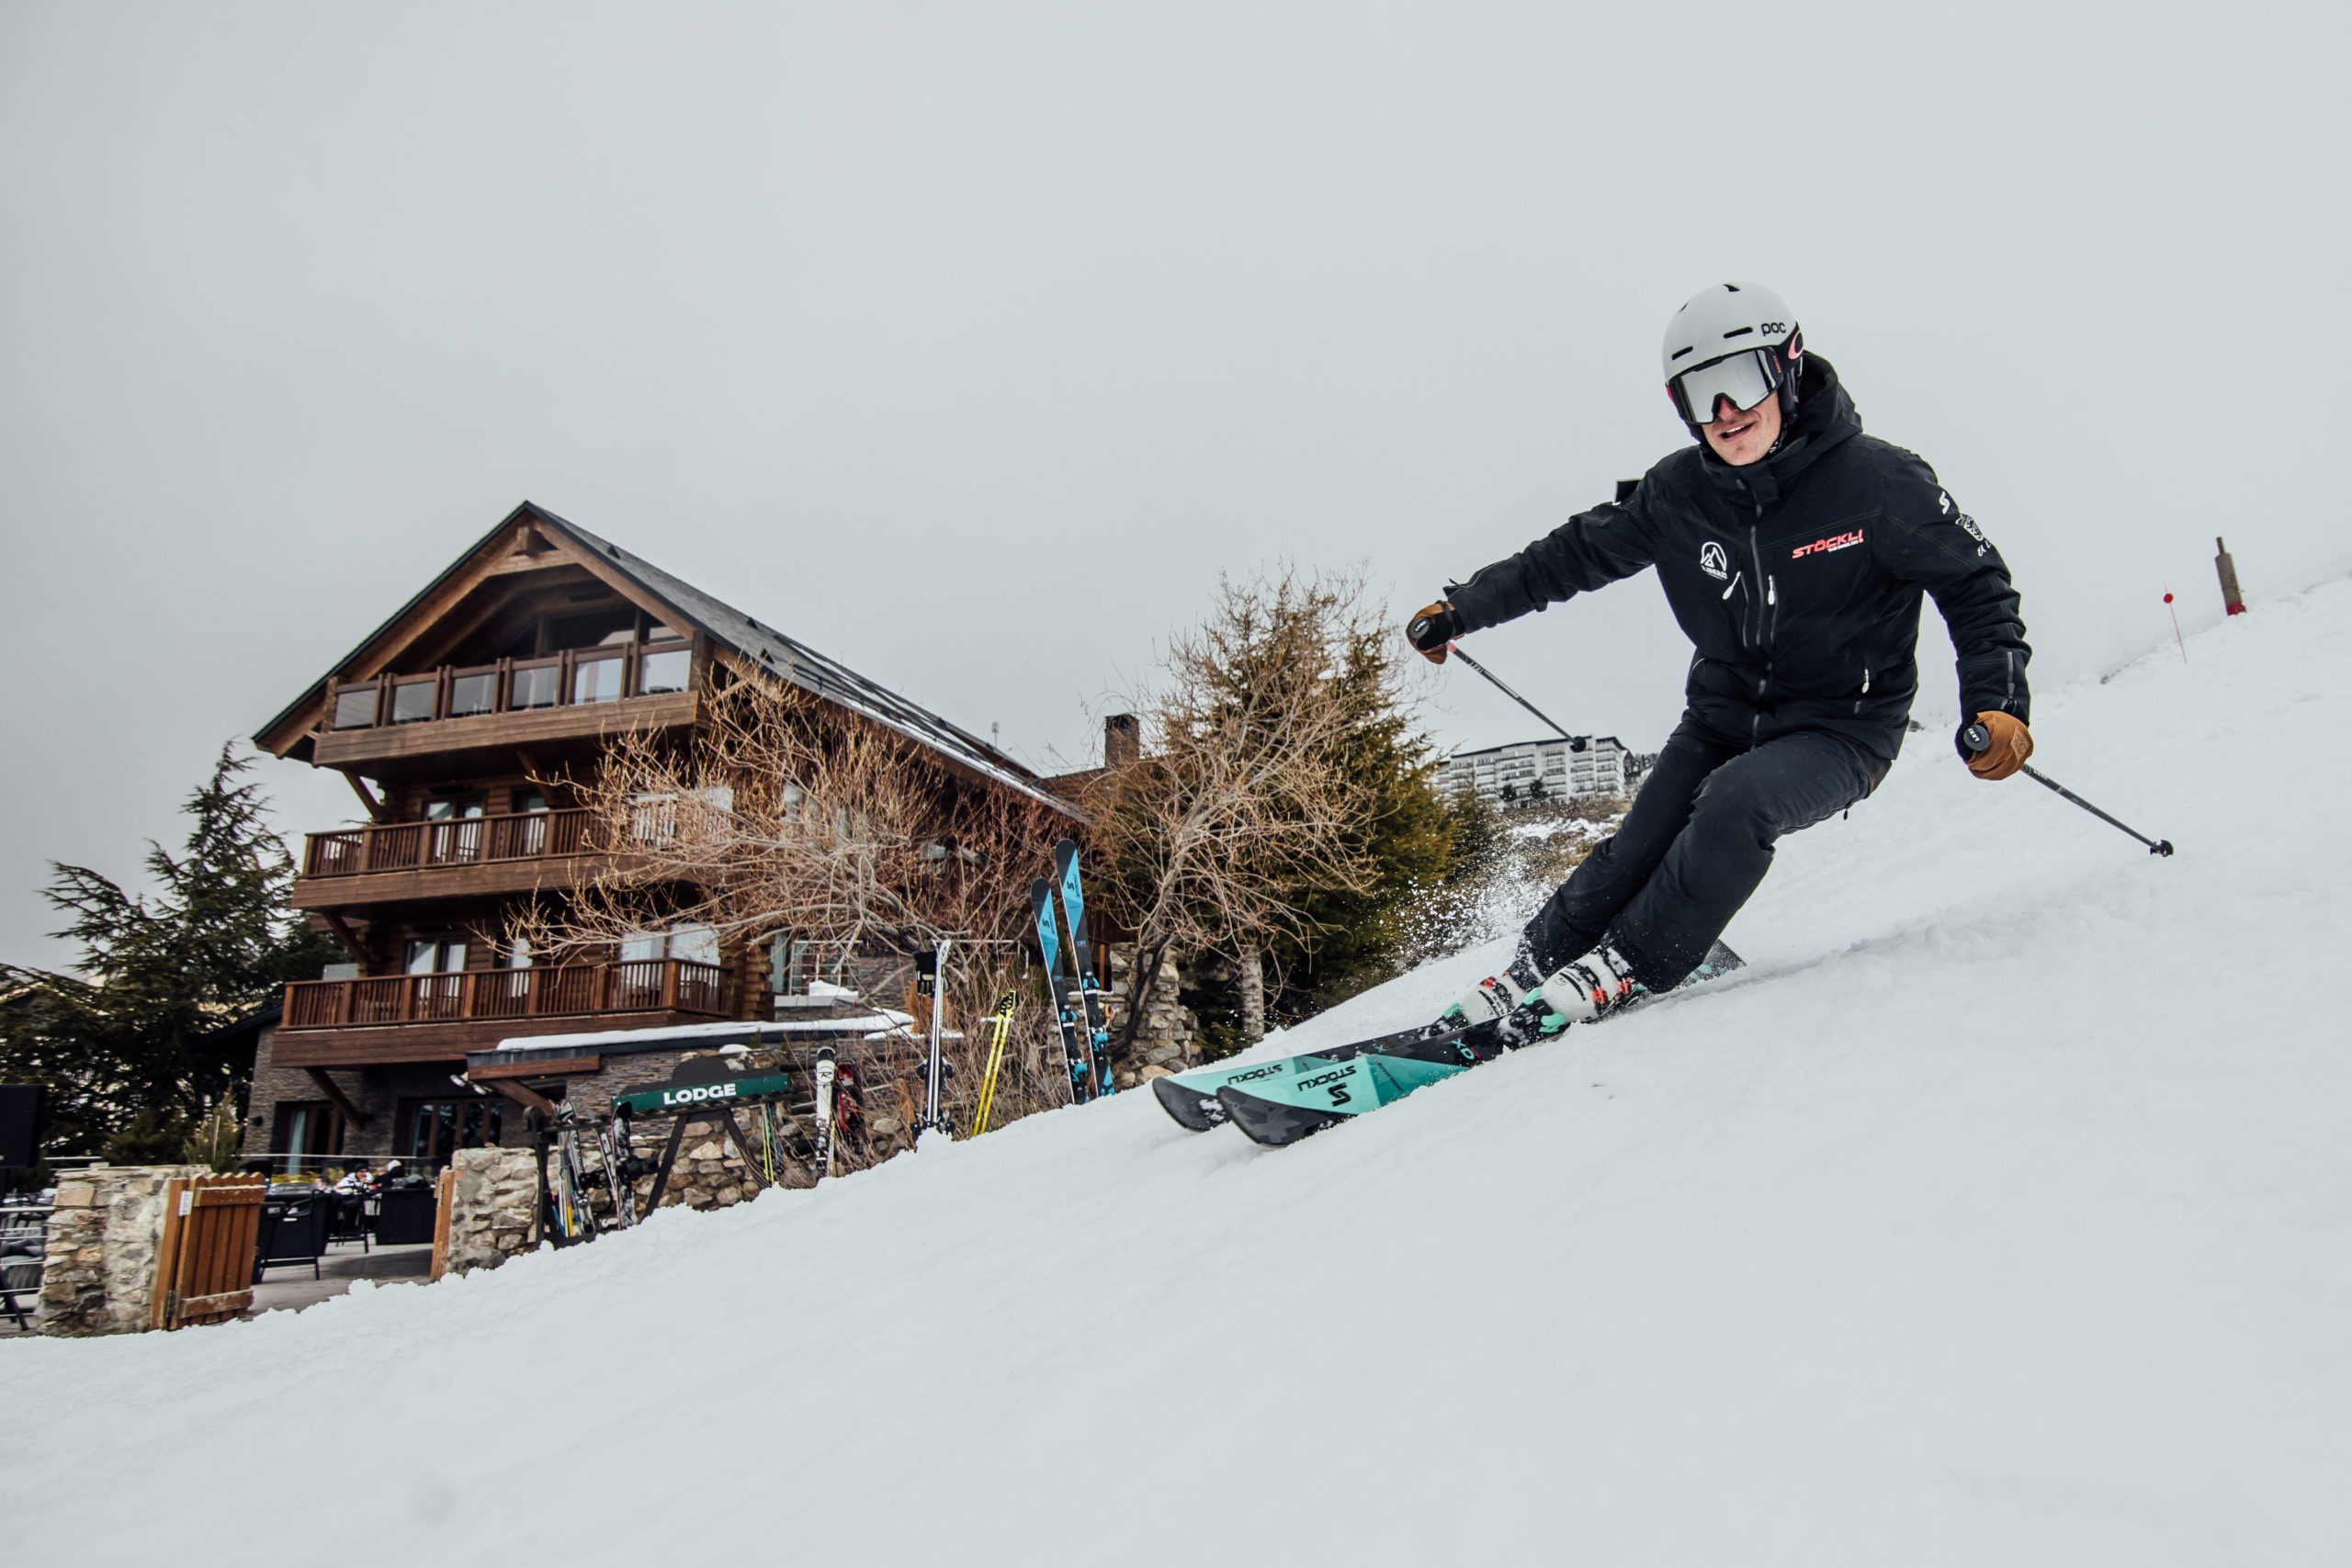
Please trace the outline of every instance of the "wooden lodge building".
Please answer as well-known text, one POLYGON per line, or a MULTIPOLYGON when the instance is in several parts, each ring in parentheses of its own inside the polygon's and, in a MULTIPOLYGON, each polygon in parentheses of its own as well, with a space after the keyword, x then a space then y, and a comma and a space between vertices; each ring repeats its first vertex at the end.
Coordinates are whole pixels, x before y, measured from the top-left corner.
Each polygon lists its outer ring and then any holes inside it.
POLYGON ((287 989, 281 1015, 260 1041, 245 1146, 248 1156, 396 1156, 429 1168, 458 1147, 516 1139, 519 1097, 486 1096, 472 1087, 508 1070, 482 1061, 499 1042, 549 1035, 566 1043, 527 1069, 540 1076, 595 1073, 665 1027, 775 1021, 781 965, 768 953, 729 949, 705 929, 653 932, 597 962, 539 964, 500 941, 509 909, 595 868, 588 811, 537 780, 591 777, 612 737, 644 728, 691 740, 708 693, 736 679, 787 682, 929 749, 960 779, 1031 796, 1076 819, 1078 810, 993 746, 579 526, 526 502, 260 729, 254 742, 274 755, 343 773, 367 813, 367 825, 308 835, 292 902, 341 941, 350 962, 287 989), (605 1052, 578 1037, 612 1034, 605 1052))

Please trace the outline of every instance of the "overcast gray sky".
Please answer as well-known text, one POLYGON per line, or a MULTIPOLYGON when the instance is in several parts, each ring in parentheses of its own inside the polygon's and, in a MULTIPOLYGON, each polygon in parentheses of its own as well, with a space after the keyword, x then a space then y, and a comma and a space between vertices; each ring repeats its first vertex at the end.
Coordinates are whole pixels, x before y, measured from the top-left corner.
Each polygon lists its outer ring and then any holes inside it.
MULTIPOLYGON (((1871 431, 1922 452, 2013 563, 2045 687, 2168 637, 2159 582, 2212 611, 2211 537, 2226 533, 2252 593, 2294 587, 2347 551, 2334 437, 2347 281, 2341 5, 1238 4, 42 5, 0 2, 0 958, 61 962, 37 888, 56 859, 129 876, 224 739, 246 736, 523 497, 566 514, 1036 761, 1092 760, 1095 716, 1226 569, 1364 562, 1404 614, 1686 442, 1657 385, 1657 338, 1683 298, 1727 276, 1771 283, 1848 379, 1871 431)), ((1650 576, 1479 637, 1480 655, 1568 725, 1655 749, 1677 716, 1686 649, 1650 576)), ((1446 744, 1531 738, 1536 727, 1460 671, 1433 685, 1430 724, 1446 744)), ((351 815, 340 781, 273 761, 260 770, 293 831, 351 815)), ((1949 647, 1930 626, 1922 703, 1952 707, 1949 647)), ((2150 736, 2149 766, 2181 766, 2183 737, 2150 736)))

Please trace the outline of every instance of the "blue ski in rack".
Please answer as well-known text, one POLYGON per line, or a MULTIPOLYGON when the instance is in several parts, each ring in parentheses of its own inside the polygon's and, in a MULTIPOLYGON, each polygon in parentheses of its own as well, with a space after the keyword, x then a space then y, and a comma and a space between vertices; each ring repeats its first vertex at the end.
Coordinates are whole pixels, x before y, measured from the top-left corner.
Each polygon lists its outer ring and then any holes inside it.
POLYGON ((1069 931, 1089 1046, 1096 1096, 1107 1096, 1114 1091, 1109 1055, 1109 1035, 1105 1006, 1094 961, 1080 871, 1078 844, 1066 838, 1057 842, 1054 852, 1064 911, 1069 931))
POLYGON ((1094 1098, 1094 1077, 1089 1053, 1080 1037, 1074 987, 1066 987, 1062 978, 1060 958, 1062 947, 1053 905, 1053 886, 1043 877, 1034 880, 1030 892, 1050 1000, 1057 1018, 1073 1104, 1082 1104, 1094 1098))

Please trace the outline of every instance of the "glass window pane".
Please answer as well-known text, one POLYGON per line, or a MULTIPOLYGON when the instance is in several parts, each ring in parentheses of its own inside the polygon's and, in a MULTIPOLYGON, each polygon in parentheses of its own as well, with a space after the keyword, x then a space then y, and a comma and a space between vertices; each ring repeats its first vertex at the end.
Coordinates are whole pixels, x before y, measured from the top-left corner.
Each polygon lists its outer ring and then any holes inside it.
POLYGON ((718 961, 718 943, 715 931, 707 927, 691 926, 673 929, 668 935, 668 953, 670 957, 702 964, 716 964, 718 961))
POLYGON ((684 649, 647 653, 640 661, 639 692, 645 694, 682 692, 687 689, 691 660, 690 650, 684 649))
POLYGON ((374 685, 341 690, 336 698, 334 724, 337 729, 372 727, 375 723, 378 692, 374 685))
POLYGON ((636 963, 659 959, 662 954, 664 939, 658 935, 639 935, 627 938, 619 944, 620 962, 636 963))
POLYGON ((621 696, 621 682, 624 662, 617 657, 581 660, 575 665, 572 700, 576 705, 616 701, 621 696))
POLYGON ((427 721, 434 718, 438 680, 429 678, 396 682, 394 689, 392 718, 394 725, 427 721))
POLYGON ((488 713, 494 709, 496 679, 493 671, 456 676, 452 681, 449 711, 451 716, 488 713))
POLYGON ((560 669, 555 664, 514 669, 512 677, 511 708, 525 709, 556 705, 560 694, 560 669))

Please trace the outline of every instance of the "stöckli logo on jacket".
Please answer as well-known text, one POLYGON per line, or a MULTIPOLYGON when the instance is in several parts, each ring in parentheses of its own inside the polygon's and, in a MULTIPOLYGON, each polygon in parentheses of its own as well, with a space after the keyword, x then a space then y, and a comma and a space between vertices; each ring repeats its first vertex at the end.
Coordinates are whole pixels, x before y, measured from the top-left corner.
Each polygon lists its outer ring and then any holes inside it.
POLYGON ((1726 581, 1729 575, 1727 553, 1721 544, 1711 540, 1704 543, 1700 553, 1699 563, 1702 570, 1717 581, 1726 581))
POLYGON ((1948 491, 1939 491, 1939 509, 1977 542, 1976 555, 1981 558, 1990 550, 1989 542, 1980 527, 1970 515, 1963 513, 1954 513, 1955 510, 1948 491))

